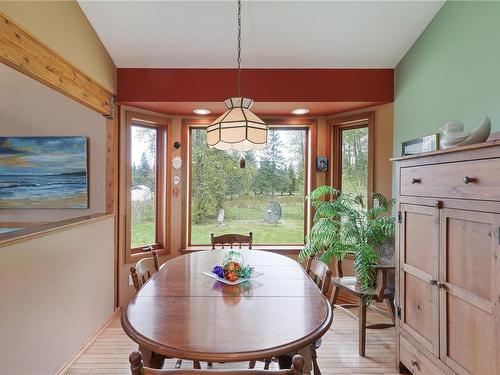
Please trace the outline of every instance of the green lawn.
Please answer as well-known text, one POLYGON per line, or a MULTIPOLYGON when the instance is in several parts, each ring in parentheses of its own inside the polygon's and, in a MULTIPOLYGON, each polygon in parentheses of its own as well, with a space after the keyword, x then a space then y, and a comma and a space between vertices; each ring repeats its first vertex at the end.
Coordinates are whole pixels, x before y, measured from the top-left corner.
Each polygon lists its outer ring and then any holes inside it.
MULTIPOLYGON (((215 218, 209 219, 203 224, 193 223, 191 229, 191 245, 210 244, 210 233, 217 235, 232 233, 246 234, 253 231, 255 244, 304 243, 304 226, 303 222, 304 202, 303 196, 278 196, 237 197, 226 202, 224 226, 218 226, 215 218), (277 225, 264 223, 264 218, 267 206, 271 200, 276 200, 281 204, 283 212, 281 220, 277 225)), ((132 227, 132 236, 131 243, 132 247, 139 247, 154 241, 154 223, 150 221, 143 221, 138 223, 134 223, 132 227)))
POLYGON ((207 223, 199 224, 193 223, 191 229, 191 244, 196 245, 210 243, 210 233, 217 235, 232 233, 246 234, 253 231, 254 239, 254 243, 258 244, 283 243, 303 243, 304 239, 303 222, 304 200, 303 196, 281 196, 277 195, 273 197, 267 196, 254 196, 234 198, 232 201, 228 200, 225 209, 225 226, 218 226, 215 219, 207 220, 207 223), (269 224, 264 221, 265 214, 268 203, 272 200, 276 200, 281 204, 283 212, 281 220, 277 225, 269 224))
POLYGON ((154 222, 150 221, 145 221, 147 222, 136 223, 132 226, 131 241, 131 247, 136 248, 141 246, 145 246, 146 244, 150 244, 155 242, 155 227, 154 222))

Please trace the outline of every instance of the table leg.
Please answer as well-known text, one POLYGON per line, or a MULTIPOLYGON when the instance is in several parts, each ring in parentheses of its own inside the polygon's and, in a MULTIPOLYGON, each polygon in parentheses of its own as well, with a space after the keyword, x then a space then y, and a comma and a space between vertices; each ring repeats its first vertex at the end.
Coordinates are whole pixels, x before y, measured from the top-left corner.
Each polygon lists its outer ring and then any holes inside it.
POLYGON ((359 314, 358 318, 359 332, 359 355, 363 357, 365 356, 366 336, 366 310, 365 301, 363 298, 359 298, 359 314))
POLYGON ((139 350, 142 354, 143 360, 145 366, 148 367, 156 369, 162 369, 164 364, 165 358, 164 356, 153 352, 141 346, 139 346, 139 350))
POLYGON ((311 375, 312 367, 312 359, 311 348, 309 345, 305 347, 298 350, 297 353, 303 357, 305 361, 304 372, 303 370, 303 375, 311 375))

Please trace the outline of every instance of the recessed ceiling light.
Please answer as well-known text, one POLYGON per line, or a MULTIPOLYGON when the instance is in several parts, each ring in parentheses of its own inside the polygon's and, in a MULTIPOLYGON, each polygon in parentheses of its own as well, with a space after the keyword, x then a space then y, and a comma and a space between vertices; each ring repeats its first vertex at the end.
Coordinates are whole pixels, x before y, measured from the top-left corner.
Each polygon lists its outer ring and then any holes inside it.
POLYGON ((291 111, 292 114, 297 115, 302 115, 306 114, 310 112, 309 109, 301 108, 297 108, 299 109, 295 109, 291 111))
POLYGON ((211 113, 210 110, 204 109, 194 109, 193 112, 198 115, 207 115, 211 113))

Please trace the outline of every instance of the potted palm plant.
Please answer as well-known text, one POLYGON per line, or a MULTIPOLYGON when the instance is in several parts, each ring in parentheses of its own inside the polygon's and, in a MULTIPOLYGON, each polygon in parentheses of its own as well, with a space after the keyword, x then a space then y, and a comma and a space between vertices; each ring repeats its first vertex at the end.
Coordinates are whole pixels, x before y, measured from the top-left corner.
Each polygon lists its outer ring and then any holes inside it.
POLYGON ((364 198, 343 193, 329 186, 319 186, 306 197, 311 203, 315 211, 314 218, 314 224, 306 239, 306 244, 299 256, 299 260, 304 261, 312 255, 316 255, 327 264, 333 256, 341 260, 348 255, 354 256, 355 260, 354 267, 357 274, 357 281, 364 290, 370 289, 374 284, 376 278, 375 267, 379 264, 382 253, 387 252, 387 248, 394 248, 394 232, 395 226, 394 219, 391 214, 391 201, 387 200, 383 195, 376 193, 371 194, 374 204, 372 208, 368 208, 364 198))

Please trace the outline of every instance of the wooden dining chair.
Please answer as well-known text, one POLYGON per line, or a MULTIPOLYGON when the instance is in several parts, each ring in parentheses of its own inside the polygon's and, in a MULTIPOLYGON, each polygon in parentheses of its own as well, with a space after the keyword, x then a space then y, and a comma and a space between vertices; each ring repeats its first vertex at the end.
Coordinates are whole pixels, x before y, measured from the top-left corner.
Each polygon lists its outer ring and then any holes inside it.
MULTIPOLYGON (((327 299, 331 283, 332 276, 332 272, 327 265, 323 262, 317 259, 313 255, 308 260, 306 267, 306 272, 313 281, 318 287, 327 299)), ((317 362, 317 349, 321 348, 322 340, 321 338, 314 342, 311 346, 311 356, 313 367, 314 375, 320 375, 321 373, 319 366, 317 362)))
MULTIPOLYGON (((136 265, 130 268, 130 271, 134 286, 138 292, 144 284, 159 270, 159 259, 156 251, 151 251, 151 257, 140 259, 136 264, 136 265)), ((162 356, 154 353, 152 354, 156 361, 163 362, 166 358, 162 356)), ((180 368, 182 364, 182 360, 178 359, 176 364, 176 368, 180 368)))
POLYGON ((331 283, 332 275, 333 273, 325 263, 317 259, 312 255, 308 260, 306 267, 306 272, 309 276, 322 292, 324 296, 327 296, 331 283))
POLYGON ((134 286, 137 291, 151 278, 153 274, 159 270, 159 259, 155 250, 151 252, 152 257, 144 258, 138 261, 135 266, 131 267, 130 271, 134 286))
POLYGON ((359 356, 365 356, 366 338, 366 329, 381 329, 393 327, 395 323, 395 311, 394 300, 395 292, 394 288, 388 287, 389 274, 396 267, 387 265, 380 265, 375 267, 376 275, 376 280, 375 287, 368 291, 362 289, 355 276, 344 276, 342 268, 342 260, 336 259, 336 276, 331 279, 333 285, 332 308, 336 306, 342 308, 359 321, 359 356), (373 300, 380 303, 385 302, 387 305, 392 324, 383 323, 367 325, 366 318, 367 307, 365 299, 373 300), (336 305, 339 293, 342 290, 356 298, 358 302, 357 304, 346 304, 336 305), (358 308, 358 316, 356 316, 349 311, 350 308, 358 308))
POLYGON ((229 245, 231 249, 235 245, 239 245, 239 249, 241 249, 243 245, 247 245, 248 243, 248 248, 252 250, 253 235, 251 231, 248 236, 239 234, 228 234, 216 236, 211 232, 211 238, 212 249, 213 251, 219 244, 223 250, 224 246, 229 245))
POLYGON ((216 370, 212 369, 208 370, 199 370, 195 369, 191 370, 158 370, 145 367, 144 366, 141 352, 135 351, 130 354, 129 359, 131 366, 131 374, 134 375, 226 375, 230 374, 235 375, 302 375, 305 363, 304 358, 298 355, 294 356, 291 368, 287 370, 268 371, 264 370, 216 370))

